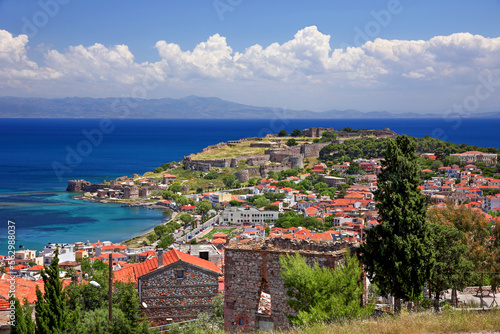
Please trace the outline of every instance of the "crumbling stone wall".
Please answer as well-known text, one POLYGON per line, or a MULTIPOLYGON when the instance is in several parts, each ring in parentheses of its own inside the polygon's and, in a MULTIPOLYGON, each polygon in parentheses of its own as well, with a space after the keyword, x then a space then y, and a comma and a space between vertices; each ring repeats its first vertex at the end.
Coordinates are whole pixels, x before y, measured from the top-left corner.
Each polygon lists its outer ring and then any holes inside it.
POLYGON ((211 311, 213 297, 218 293, 218 274, 210 271, 187 264, 183 262, 177 262, 167 267, 162 271, 158 271, 142 276, 139 281, 141 302, 145 302, 148 306, 144 311, 145 315, 156 325, 166 324, 169 317, 174 322, 196 319, 200 313, 211 311), (184 278, 177 278, 177 270, 184 270, 184 278))
POLYGON ((305 158, 314 157, 318 157, 321 149, 331 143, 327 142, 325 143, 305 143, 300 146, 301 150, 300 152, 305 158))
POLYGON ((302 130, 303 135, 309 137, 315 138, 320 137, 323 132, 328 132, 335 133, 339 135, 339 137, 357 137, 359 136, 364 137, 368 136, 387 137, 395 137, 396 133, 392 131, 388 128, 381 129, 367 130, 361 130, 354 132, 339 131, 332 128, 324 128, 321 127, 317 128, 310 128, 302 130))
POLYGON ((69 179, 68 184, 66 191, 71 192, 96 192, 100 189, 108 188, 110 187, 109 185, 99 184, 94 184, 84 180, 70 180, 69 179))
POLYGON ((304 240, 294 240, 283 238, 273 238, 262 241, 255 241, 245 244, 236 244, 227 246, 225 250, 225 331, 249 331, 257 328, 259 314, 257 313, 261 292, 265 292, 271 294, 271 313, 269 317, 274 323, 274 327, 289 327, 289 322, 285 313, 293 314, 294 312, 286 302, 287 298, 280 274, 281 270, 278 259, 285 254, 297 252, 304 256, 309 264, 317 262, 322 266, 333 267, 340 261, 347 250, 355 250, 359 245, 343 241, 339 242, 319 242, 304 240))
POLYGON ((245 169, 245 170, 238 171, 234 173, 234 174, 239 181, 243 183, 246 182, 250 181, 248 180, 250 179, 248 170, 245 169))

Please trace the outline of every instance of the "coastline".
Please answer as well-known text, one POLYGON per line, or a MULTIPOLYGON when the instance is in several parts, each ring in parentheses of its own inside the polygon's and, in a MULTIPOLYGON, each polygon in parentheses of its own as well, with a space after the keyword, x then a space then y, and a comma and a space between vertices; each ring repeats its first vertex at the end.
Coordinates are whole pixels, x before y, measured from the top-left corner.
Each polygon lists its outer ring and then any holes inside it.
MULTIPOLYGON (((124 244, 127 242, 132 242, 132 240, 137 239, 145 238, 148 234, 154 231, 154 227, 153 227, 144 232, 140 233, 122 241, 118 242, 120 244, 124 244)), ((171 221, 176 217, 178 213, 174 211, 168 220, 162 222, 163 225, 167 224, 171 221)))

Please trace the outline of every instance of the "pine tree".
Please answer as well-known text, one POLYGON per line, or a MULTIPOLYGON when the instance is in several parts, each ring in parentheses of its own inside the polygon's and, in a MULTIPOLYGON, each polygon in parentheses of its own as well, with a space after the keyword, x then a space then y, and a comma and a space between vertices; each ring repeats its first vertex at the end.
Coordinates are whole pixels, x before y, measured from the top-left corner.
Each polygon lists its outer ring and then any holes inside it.
POLYGON ((378 189, 374 195, 381 223, 367 232, 366 241, 362 249, 363 256, 362 261, 366 267, 367 273, 371 281, 376 283, 384 295, 392 295, 396 299, 395 312, 400 313, 400 299, 407 301, 414 301, 419 299, 426 281, 429 277, 433 265, 432 246, 429 236, 428 224, 426 220, 426 200, 418 188, 420 181, 419 175, 420 169, 418 165, 414 142, 406 135, 389 140, 382 164, 382 171, 378 177, 378 189))
POLYGON ((36 312, 36 334, 63 334, 67 332, 68 318, 68 314, 66 302, 66 295, 62 288, 62 282, 59 277, 58 254, 57 250, 55 256, 50 265, 46 269, 41 271, 44 284, 44 294, 37 288, 36 292, 37 300, 35 308, 36 312))

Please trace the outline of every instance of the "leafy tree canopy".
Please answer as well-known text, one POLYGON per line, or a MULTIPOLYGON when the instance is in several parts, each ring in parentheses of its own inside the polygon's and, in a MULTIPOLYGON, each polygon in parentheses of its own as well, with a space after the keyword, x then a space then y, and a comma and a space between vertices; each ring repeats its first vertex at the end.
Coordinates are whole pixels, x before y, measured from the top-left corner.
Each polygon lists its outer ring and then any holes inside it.
POLYGON ((306 263, 305 258, 296 252, 295 256, 288 254, 280 258, 280 264, 283 270, 281 274, 288 298, 287 303, 298 314, 294 315, 286 314, 292 325, 303 325, 318 322, 341 321, 359 318, 370 315, 373 311, 372 307, 363 308, 360 303, 364 285, 360 281, 362 269, 356 256, 345 255, 345 263, 340 263, 333 269, 319 266, 317 262, 312 266, 306 263))

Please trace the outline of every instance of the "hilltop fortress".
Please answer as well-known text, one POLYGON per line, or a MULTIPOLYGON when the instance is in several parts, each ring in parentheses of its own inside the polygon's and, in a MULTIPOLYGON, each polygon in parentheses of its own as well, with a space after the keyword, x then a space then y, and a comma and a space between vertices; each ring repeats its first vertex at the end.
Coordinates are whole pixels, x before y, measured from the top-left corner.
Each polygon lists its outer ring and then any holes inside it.
MULTIPOLYGON (((264 138, 253 137, 220 143, 206 147, 202 151, 184 157, 182 164, 185 169, 208 172, 213 168, 237 168, 234 174, 240 182, 248 182, 250 178, 267 178, 270 172, 278 172, 294 168, 304 168, 304 159, 318 157, 322 148, 331 143, 342 143, 347 140, 358 138, 380 138, 395 137, 396 133, 387 128, 379 130, 353 130, 349 128, 342 130, 335 130, 331 128, 309 128, 302 131, 302 137, 297 137, 298 140, 308 138, 308 140, 295 146, 287 146, 284 142, 292 137, 276 137, 276 135, 268 135, 264 138), (329 132, 338 135, 334 141, 313 143, 310 138, 319 138, 323 132, 329 132), (218 155, 218 151, 225 149, 232 150, 231 158, 224 154, 218 155), (240 149, 248 149, 251 153, 260 152, 264 154, 247 154, 240 149), (220 158, 216 158, 217 154, 220 158)), ((139 194, 141 189, 135 186, 133 180, 138 179, 140 175, 134 175, 134 178, 130 179, 131 184, 121 184, 129 178, 125 176, 112 180, 108 183, 96 184, 83 180, 69 180, 66 190, 70 192, 99 192, 113 198, 114 193, 123 192, 126 198, 136 198, 146 194, 139 194)), ((159 189, 158 184, 149 184, 150 191, 159 189)))
MULTIPOLYGON (((380 138, 395 137, 396 133, 387 128, 380 130, 367 130, 345 131, 335 130, 332 128, 309 128, 302 131, 303 136, 314 138, 319 138, 323 132, 329 132, 337 135, 336 141, 317 143, 303 143, 299 145, 289 147, 284 145, 282 141, 270 142, 254 142, 262 139, 260 138, 245 138, 235 141, 230 141, 206 147, 202 152, 210 154, 210 151, 225 147, 229 147, 246 142, 251 142, 249 147, 265 147, 270 149, 265 150, 264 154, 256 155, 241 155, 234 158, 210 159, 196 159, 196 154, 192 154, 183 158, 184 169, 203 171, 210 171, 212 167, 229 167, 238 168, 243 161, 248 167, 235 173, 239 181, 246 182, 253 177, 267 177, 270 171, 278 172, 293 168, 303 168, 303 159, 308 158, 317 157, 322 148, 331 143, 342 143, 346 140, 353 138, 360 138, 371 137, 380 138)), ((275 137, 275 135, 267 135, 266 138, 270 138, 275 137)))

